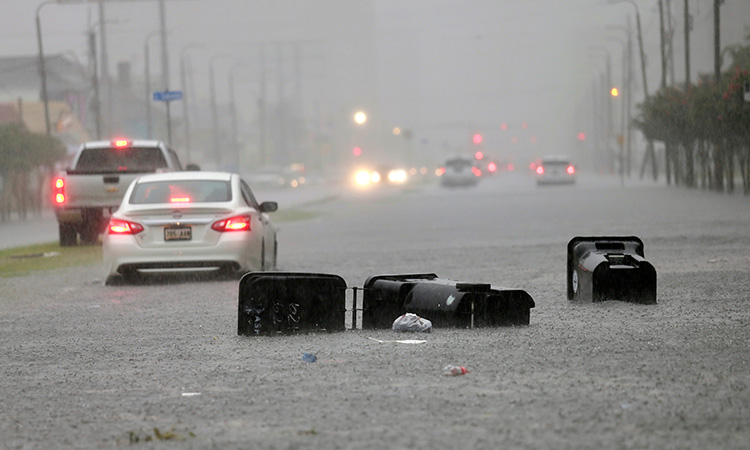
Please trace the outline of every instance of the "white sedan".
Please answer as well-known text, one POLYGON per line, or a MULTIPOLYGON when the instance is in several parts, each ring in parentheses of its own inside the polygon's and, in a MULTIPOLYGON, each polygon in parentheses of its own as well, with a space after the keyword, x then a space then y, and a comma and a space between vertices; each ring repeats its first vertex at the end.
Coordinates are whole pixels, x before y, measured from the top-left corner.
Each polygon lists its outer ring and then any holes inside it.
POLYGON ((247 183, 236 174, 221 172, 173 172, 141 176, 131 183, 118 210, 112 215, 103 239, 103 255, 106 283, 111 284, 123 278, 127 280, 135 278, 141 273, 154 272, 199 271, 219 270, 224 273, 242 273, 253 270, 267 270, 275 268, 277 256, 276 230, 267 214, 277 210, 277 202, 258 203, 247 183))

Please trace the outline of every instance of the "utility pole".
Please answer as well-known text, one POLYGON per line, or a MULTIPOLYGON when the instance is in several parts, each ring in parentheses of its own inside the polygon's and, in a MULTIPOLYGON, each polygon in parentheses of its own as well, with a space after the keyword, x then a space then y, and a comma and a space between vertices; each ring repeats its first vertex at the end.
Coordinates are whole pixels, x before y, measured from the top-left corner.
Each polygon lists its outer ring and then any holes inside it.
POLYGON ((685 49, 686 83, 686 89, 690 86, 691 82, 690 63, 690 31, 692 27, 692 18, 689 12, 689 0, 684 0, 684 23, 685 49))
POLYGON ((151 69, 150 68, 150 47, 149 42, 151 38, 156 36, 159 32, 151 32, 146 37, 144 41, 144 64, 145 96, 144 98, 146 105, 147 138, 152 140, 153 136, 152 109, 151 79, 150 76, 151 69))
POLYGON ((283 47, 281 43, 276 44, 278 64, 277 86, 278 94, 278 110, 277 112, 279 132, 279 144, 276 153, 276 162, 287 163, 287 146, 286 133, 286 114, 284 102, 284 86, 283 59, 283 47))
POLYGON ((714 0, 713 8, 714 22, 714 58, 715 80, 716 84, 719 84, 721 76, 721 60, 720 37, 720 10, 721 0, 714 0))
POLYGON ((258 120, 259 122, 259 143, 260 161, 261 165, 266 165, 266 101, 267 97, 266 88, 266 70, 265 49, 265 45, 261 43, 260 46, 260 85, 259 114, 258 120))
POLYGON ((215 77, 213 63, 216 58, 212 58, 209 64, 209 78, 210 94, 212 118, 213 140, 213 152, 216 156, 217 165, 217 169, 221 171, 221 150, 219 140, 218 123, 218 119, 216 99, 215 77))
POLYGON ((671 0, 666 0, 666 6, 667 28, 668 35, 667 48, 668 55, 669 77, 669 85, 673 87, 675 83, 674 62, 674 53, 673 49, 674 33, 674 27, 672 19, 671 0))
POLYGON ((92 65, 92 71, 91 78, 94 91, 95 112, 95 117, 96 137, 98 140, 102 138, 101 121, 101 103, 98 76, 98 71, 95 30, 92 27, 88 32, 89 56, 90 62, 92 65))
POLYGON ((39 65, 41 77, 41 94, 44 107, 45 123, 46 134, 51 136, 51 130, 49 110, 49 104, 47 88, 47 84, 45 62, 43 49, 42 36, 40 14, 42 7, 55 2, 52 0, 43 2, 36 8, 36 26, 39 57, 39 65))
POLYGON ((98 5, 100 32, 100 41, 101 63, 102 81, 104 85, 107 112, 104 123, 105 134, 109 136, 112 130, 113 112, 112 89, 112 85, 109 70, 109 64, 107 48, 105 14, 104 0, 98 0, 98 5))
POLYGON ((162 66, 162 86, 164 91, 169 91, 169 82, 170 78, 169 65, 166 24, 165 5, 165 0, 159 0, 160 31, 162 66))
POLYGON ((627 16, 627 71, 626 104, 626 144, 626 168, 628 179, 631 175, 632 155, 632 131, 631 122, 633 90, 633 67, 632 30, 629 16, 627 16))
POLYGON ((665 50, 665 32, 663 0, 658 0, 659 15, 660 25, 660 41, 661 69, 661 89, 665 90, 667 85, 666 80, 666 66, 667 64, 665 50))

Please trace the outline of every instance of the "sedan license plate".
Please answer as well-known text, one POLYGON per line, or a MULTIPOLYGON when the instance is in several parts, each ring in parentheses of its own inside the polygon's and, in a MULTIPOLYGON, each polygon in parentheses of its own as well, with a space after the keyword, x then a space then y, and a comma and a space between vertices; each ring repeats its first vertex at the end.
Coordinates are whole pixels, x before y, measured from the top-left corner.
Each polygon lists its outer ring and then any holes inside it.
POLYGON ((192 239, 192 231, 191 227, 187 226, 188 227, 165 227, 164 232, 164 241, 183 241, 192 239))

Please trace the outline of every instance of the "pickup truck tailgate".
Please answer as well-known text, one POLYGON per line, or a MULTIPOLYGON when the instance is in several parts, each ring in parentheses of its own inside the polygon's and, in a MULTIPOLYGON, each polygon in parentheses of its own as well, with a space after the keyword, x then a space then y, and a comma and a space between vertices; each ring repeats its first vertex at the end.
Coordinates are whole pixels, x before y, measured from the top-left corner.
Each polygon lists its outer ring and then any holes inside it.
POLYGON ((66 176, 66 187, 67 207, 106 207, 119 206, 126 191, 131 182, 137 178, 140 174, 133 173, 91 174, 77 174, 73 173, 66 176))

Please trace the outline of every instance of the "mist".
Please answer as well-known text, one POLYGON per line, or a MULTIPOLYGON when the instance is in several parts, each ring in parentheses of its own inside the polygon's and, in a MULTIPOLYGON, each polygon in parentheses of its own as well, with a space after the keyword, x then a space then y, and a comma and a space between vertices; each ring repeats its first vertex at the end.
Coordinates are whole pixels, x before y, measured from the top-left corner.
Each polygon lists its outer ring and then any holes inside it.
MULTIPOLYGON (((144 47, 149 44, 151 90, 181 90, 189 102, 190 137, 185 131, 182 104, 172 104, 172 142, 178 150, 190 145, 193 159, 209 167, 222 165, 212 159, 213 147, 236 147, 240 155, 237 169, 248 170, 260 164, 324 161, 333 165, 353 163, 351 148, 362 148, 361 160, 431 166, 452 155, 473 152, 471 136, 479 132, 483 137, 482 150, 500 159, 524 164, 544 154, 563 152, 587 161, 591 143, 577 142, 578 133, 593 133, 592 91, 605 72, 608 54, 611 84, 623 86, 623 55, 629 26, 634 52, 632 62, 632 114, 643 97, 633 4, 602 0, 468 1, 305 1, 175 0, 165 2, 169 84, 164 87, 157 1, 105 1, 106 65, 99 70, 115 81, 126 72, 137 95, 144 91, 144 47), (212 136, 210 72, 214 71, 219 140, 212 136), (356 111, 366 111, 368 122, 358 127, 351 118, 356 111), (236 138, 231 138, 231 99, 237 112, 236 138)), ((78 4, 51 4, 39 9, 46 55, 64 54, 91 68, 86 30, 93 29, 102 43, 97 2, 78 4)), ((33 19, 37 2, 7 0, 0 26, 5 55, 35 55, 38 50, 33 19)), ((692 17, 691 56, 693 78, 713 70, 713 23, 711 5, 690 1, 692 17)), ((636 1, 641 15, 649 90, 658 90, 661 71, 659 44, 659 14, 655 1, 636 1)), ((750 10, 744 0, 727 0, 722 7, 721 46, 742 41, 750 10)), ((670 82, 684 82, 683 1, 667 1, 673 30, 670 82)), ((143 127, 126 127, 111 117, 106 132, 144 134, 143 127)), ((2 101, 15 101, 17 94, 0 85, 2 101)), ((154 104, 155 121, 164 121, 164 107, 154 104)), ((166 140, 165 124, 156 124, 155 136, 166 140)))

